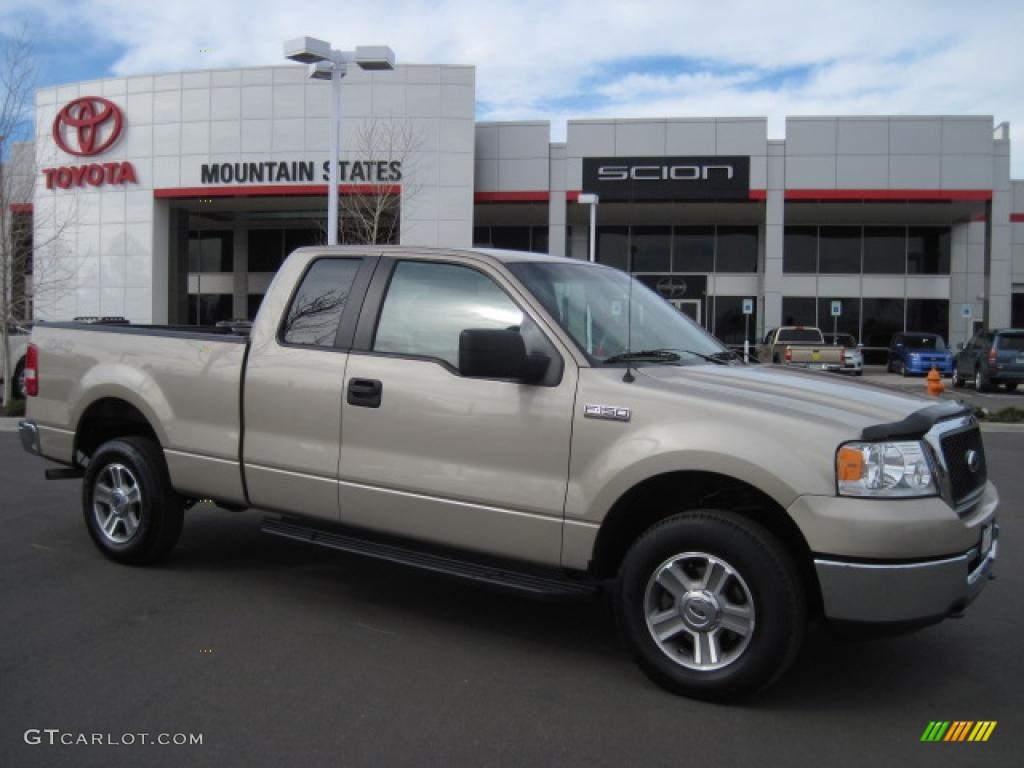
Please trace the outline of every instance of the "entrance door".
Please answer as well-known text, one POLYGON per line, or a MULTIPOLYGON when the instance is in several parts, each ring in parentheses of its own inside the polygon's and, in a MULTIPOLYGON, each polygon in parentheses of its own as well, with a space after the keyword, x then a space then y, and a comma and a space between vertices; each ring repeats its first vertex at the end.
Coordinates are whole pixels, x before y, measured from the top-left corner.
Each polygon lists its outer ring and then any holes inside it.
POLYGON ((701 301, 698 299, 685 299, 681 300, 670 300, 670 302, 675 308, 695 321, 698 325, 702 325, 701 310, 701 301))

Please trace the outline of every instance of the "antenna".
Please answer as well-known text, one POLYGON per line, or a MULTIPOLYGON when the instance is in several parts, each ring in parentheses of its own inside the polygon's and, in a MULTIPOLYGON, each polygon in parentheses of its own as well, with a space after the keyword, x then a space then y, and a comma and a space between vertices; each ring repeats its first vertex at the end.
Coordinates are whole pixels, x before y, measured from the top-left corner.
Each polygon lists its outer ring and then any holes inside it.
POLYGON ((631 363, 628 356, 632 351, 631 332, 632 309, 631 300, 633 283, 634 279, 632 275, 633 251, 637 248, 633 246, 628 254, 627 275, 629 283, 627 298, 627 360, 626 372, 623 377, 623 381, 627 383, 631 383, 635 381, 635 377, 632 373, 631 368, 631 363))

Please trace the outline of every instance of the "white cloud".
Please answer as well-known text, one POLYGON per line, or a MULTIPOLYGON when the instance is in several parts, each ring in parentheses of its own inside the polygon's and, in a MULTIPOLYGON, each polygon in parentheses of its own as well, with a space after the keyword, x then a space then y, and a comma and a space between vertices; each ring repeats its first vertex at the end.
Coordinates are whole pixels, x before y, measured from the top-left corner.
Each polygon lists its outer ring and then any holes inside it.
POLYGON ((208 67, 280 63, 283 39, 309 33, 341 45, 388 43, 402 61, 475 64, 481 117, 488 119, 549 118, 556 138, 564 136, 564 119, 606 116, 768 115, 771 135, 782 136, 785 114, 985 113, 1013 123, 1014 175, 1024 179, 1024 57, 1020 52, 1024 4, 1014 0, 977 5, 936 0, 837 2, 665 0, 591 0, 492 2, 484 0, 403 0, 309 4, 246 0, 180 0, 146 5, 130 0, 26 0, 17 10, 0 11, 0 24, 29 6, 54 26, 75 30, 87 40, 108 40, 124 52, 114 65, 115 73, 127 74, 208 67), (635 63, 647 57, 679 57, 703 63, 688 72, 652 71, 635 63), (810 68, 811 75, 774 84, 769 76, 796 68, 810 68))

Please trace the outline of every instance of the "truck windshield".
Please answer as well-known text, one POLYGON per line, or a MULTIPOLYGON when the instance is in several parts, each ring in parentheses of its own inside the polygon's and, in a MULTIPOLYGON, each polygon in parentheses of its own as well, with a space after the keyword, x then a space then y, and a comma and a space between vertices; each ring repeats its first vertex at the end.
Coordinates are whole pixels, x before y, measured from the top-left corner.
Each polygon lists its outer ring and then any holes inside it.
MULTIPOLYGON (((727 349, 695 323, 646 286, 616 269, 585 263, 531 262, 509 263, 508 268, 540 302, 594 364, 601 364, 608 359, 628 352, 666 350, 679 353, 678 358, 663 357, 661 362, 704 362, 703 357, 728 354, 727 349)), ((659 364, 658 360, 651 358, 638 364, 659 364)))

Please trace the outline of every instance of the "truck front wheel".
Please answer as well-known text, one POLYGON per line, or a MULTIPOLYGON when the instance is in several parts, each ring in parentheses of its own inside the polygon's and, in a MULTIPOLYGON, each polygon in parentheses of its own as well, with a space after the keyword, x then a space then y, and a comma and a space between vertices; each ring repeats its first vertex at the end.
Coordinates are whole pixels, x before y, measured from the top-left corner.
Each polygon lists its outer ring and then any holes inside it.
POLYGON ((798 573, 788 553, 769 531, 741 516, 722 510, 698 510, 674 515, 653 526, 634 543, 622 563, 616 590, 616 612, 620 630, 635 661, 651 679, 671 692, 707 700, 730 700, 755 691, 773 682, 790 664, 801 645, 806 618, 805 596, 798 573))
POLYGON ((157 562, 172 550, 180 535, 183 523, 184 502, 172 489, 163 455, 158 445, 148 438, 125 437, 106 442, 92 456, 83 482, 83 509, 86 525, 93 540, 104 555, 117 562, 139 565, 157 562))

